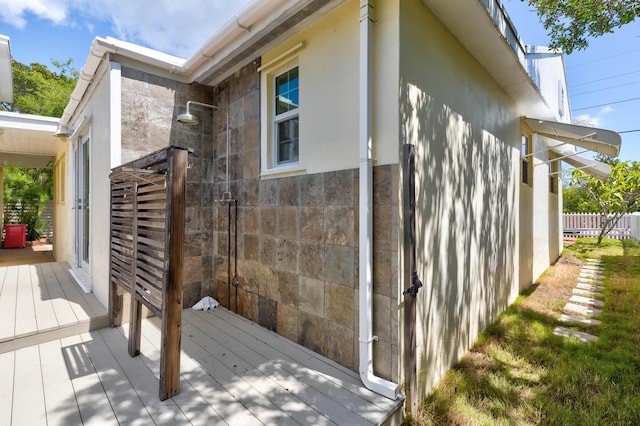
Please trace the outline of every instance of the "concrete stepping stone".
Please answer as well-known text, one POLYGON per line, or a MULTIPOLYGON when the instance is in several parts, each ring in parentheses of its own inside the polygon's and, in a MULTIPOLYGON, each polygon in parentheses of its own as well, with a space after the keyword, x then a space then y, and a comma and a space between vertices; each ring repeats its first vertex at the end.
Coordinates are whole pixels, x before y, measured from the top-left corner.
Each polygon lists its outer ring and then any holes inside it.
POLYGON ((590 258, 585 260, 586 263, 601 263, 602 261, 603 260, 599 259, 590 258))
POLYGON ((602 278, 605 276, 601 273, 596 271, 582 270, 579 275, 579 276, 594 277, 598 277, 602 278))
POLYGON ((595 284, 600 284, 602 283, 602 279, 591 278, 585 277, 578 277, 577 281, 580 283, 595 284))
POLYGON ((603 272, 605 269, 603 267, 592 265, 583 265, 581 269, 581 271, 587 271, 587 272, 591 271, 598 272, 603 272))
POLYGON ((582 304, 584 305, 598 307, 602 307, 605 303, 601 300, 599 300, 587 297, 576 295, 574 295, 570 297, 569 302, 582 304))
POLYGON ((590 334, 569 329, 562 327, 555 327, 553 334, 564 337, 573 337, 585 342, 593 341, 597 340, 597 337, 590 334))
POLYGON ((600 291, 604 290, 604 287, 585 283, 578 283, 576 286, 577 289, 580 289, 593 292, 600 291))
POLYGON ((559 320, 560 322, 573 323, 587 325, 600 325, 601 321, 591 318, 586 318, 581 316, 566 314, 561 314, 559 320))
POLYGON ((594 282, 598 284, 602 284, 603 278, 604 277, 588 276, 587 276, 582 275, 578 276, 578 282, 586 282, 586 281, 590 282, 594 282))
POLYGON ((601 298, 604 296, 600 293, 596 292, 582 289, 578 288, 576 288, 572 290, 573 295, 581 296, 594 299, 601 298))
POLYGON ((574 303, 567 303, 563 309, 568 313, 577 314, 588 317, 596 317, 602 315, 602 310, 598 309, 594 307, 586 306, 574 303))

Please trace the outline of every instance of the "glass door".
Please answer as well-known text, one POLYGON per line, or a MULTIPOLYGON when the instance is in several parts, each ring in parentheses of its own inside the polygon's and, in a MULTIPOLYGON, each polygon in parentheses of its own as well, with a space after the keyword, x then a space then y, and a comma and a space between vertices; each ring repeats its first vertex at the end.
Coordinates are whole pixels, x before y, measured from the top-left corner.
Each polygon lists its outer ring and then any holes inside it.
POLYGON ((79 138, 76 148, 75 193, 75 241, 76 267, 84 271, 89 275, 90 253, 89 247, 90 241, 90 169, 89 138, 79 138))

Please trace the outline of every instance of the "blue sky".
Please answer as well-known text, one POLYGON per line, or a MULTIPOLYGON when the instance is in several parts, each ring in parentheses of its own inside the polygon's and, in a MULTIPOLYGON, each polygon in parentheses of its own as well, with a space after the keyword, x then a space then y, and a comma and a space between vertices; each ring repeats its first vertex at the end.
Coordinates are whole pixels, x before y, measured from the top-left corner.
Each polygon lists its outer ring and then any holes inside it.
MULTIPOLYGON (((616 30, 614 33, 591 40, 588 49, 564 56, 573 122, 623 132, 640 129, 640 20, 616 30)), ((502 0, 524 44, 547 45, 549 39, 533 8, 520 0, 502 0)), ((640 161, 640 131, 637 132, 621 133, 622 141, 620 159, 640 161)))
MULTIPOLYGON (((73 57, 73 68, 80 69, 84 65, 93 39, 97 36, 111 36, 160 50, 186 59, 237 12, 247 4, 249 0, 156 0, 152 2, 145 0, 0 0, 0 33, 10 37, 13 58, 24 63, 40 62, 52 68, 51 58, 62 61, 73 57)), ((566 56, 566 68, 569 85, 570 102, 574 121, 622 132, 640 129, 640 21, 628 25, 611 34, 592 40, 588 49, 566 56)), ((533 9, 520 0, 503 0, 524 44, 548 45, 548 37, 533 9)), ((623 143, 620 159, 640 160, 640 132, 622 133, 623 143)))

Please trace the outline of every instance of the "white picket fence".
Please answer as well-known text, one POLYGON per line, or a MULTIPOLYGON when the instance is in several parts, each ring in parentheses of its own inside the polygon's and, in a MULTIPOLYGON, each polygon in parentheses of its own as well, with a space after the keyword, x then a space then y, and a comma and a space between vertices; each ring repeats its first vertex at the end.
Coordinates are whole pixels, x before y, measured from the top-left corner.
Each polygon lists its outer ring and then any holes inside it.
MULTIPOLYGON (((603 219, 601 215, 596 213, 563 213, 563 236, 591 237, 597 237, 601 229, 601 224, 603 219)), ((633 238, 632 231, 632 224, 635 219, 633 215, 623 215, 620 219, 616 227, 612 229, 606 236, 608 238, 623 240, 633 238)))

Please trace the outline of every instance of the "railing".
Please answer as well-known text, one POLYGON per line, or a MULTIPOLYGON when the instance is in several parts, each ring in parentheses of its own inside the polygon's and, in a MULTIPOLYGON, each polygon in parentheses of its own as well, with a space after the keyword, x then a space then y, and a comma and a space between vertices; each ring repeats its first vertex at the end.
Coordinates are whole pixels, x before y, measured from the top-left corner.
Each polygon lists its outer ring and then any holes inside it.
MULTIPOLYGON (((565 213, 563 216, 563 236, 590 237, 596 237, 600 234, 602 222, 604 219, 602 215, 597 213, 565 213)), ((632 238, 632 225, 633 215, 624 215, 619 220, 616 226, 609 231, 606 235, 607 238, 623 240, 632 238)))

